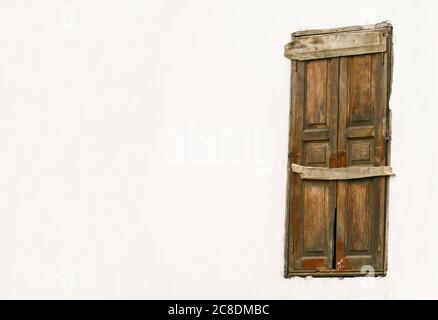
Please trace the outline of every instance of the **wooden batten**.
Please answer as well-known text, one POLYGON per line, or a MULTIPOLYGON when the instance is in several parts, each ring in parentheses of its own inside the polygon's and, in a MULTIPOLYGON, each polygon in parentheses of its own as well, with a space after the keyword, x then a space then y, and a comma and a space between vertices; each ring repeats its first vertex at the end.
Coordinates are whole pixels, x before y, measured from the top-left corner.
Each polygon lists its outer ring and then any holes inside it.
POLYGON ((346 56, 374 53, 387 52, 387 44, 386 37, 389 26, 379 24, 374 28, 370 27, 348 31, 340 29, 328 29, 325 31, 317 30, 321 33, 303 32, 293 34, 293 40, 285 46, 285 56, 290 59, 297 60, 310 60, 346 56))
POLYGON ((394 175, 391 166, 381 166, 367 167, 363 166, 339 168, 310 167, 303 166, 295 164, 292 164, 292 171, 301 175, 301 179, 318 180, 346 180, 357 179, 380 176, 390 176, 394 175))

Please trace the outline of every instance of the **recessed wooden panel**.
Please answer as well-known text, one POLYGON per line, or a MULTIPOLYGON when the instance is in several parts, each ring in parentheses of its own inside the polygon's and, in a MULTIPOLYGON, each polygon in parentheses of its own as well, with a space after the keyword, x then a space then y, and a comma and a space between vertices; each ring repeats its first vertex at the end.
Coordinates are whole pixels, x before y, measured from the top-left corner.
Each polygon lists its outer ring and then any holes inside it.
POLYGON ((361 181, 349 182, 348 193, 348 211, 347 215, 348 219, 347 238, 348 249, 349 253, 360 251, 362 253, 365 251, 369 251, 370 247, 371 220, 370 213, 370 204, 369 199, 370 185, 369 180, 365 180, 361 181))
POLYGON ((372 56, 369 54, 367 55, 360 55, 349 58, 349 63, 348 67, 349 71, 349 90, 348 94, 349 100, 349 112, 350 124, 354 124, 356 122, 370 122, 372 118, 371 89, 372 56))
POLYGON ((350 141, 350 158, 353 164, 355 163, 353 162, 364 161, 370 161, 371 151, 371 142, 369 141, 356 141, 352 140, 354 141, 350 141))
POLYGON ((305 270, 312 270, 319 269, 325 267, 327 267, 327 258, 325 257, 320 257, 314 256, 316 257, 305 257, 301 258, 301 268, 305 270))
POLYGON ((304 242, 303 240, 304 253, 323 253, 325 249, 327 234, 327 225, 329 217, 329 196, 328 183, 311 181, 303 183, 304 199, 303 228, 304 242))
POLYGON ((323 125, 327 125, 328 118, 327 101, 327 86, 328 66, 328 62, 328 59, 318 60, 307 62, 306 91, 305 119, 307 128, 320 127, 323 125))
POLYGON ((374 140, 370 139, 350 139, 348 142, 348 162, 347 160, 348 165, 365 165, 372 164, 372 155, 374 151, 374 140))
POLYGON ((374 126, 359 126, 357 127, 349 127, 347 128, 346 137, 349 138, 353 138, 370 137, 374 137, 375 133, 375 131, 374 126))
POLYGON ((303 141, 320 140, 329 140, 332 138, 333 132, 335 130, 325 129, 310 129, 302 132, 302 139, 303 141))
POLYGON ((306 165, 313 166, 324 166, 328 165, 328 156, 327 158, 328 150, 328 143, 316 142, 312 143, 308 143, 306 144, 305 153, 306 165))

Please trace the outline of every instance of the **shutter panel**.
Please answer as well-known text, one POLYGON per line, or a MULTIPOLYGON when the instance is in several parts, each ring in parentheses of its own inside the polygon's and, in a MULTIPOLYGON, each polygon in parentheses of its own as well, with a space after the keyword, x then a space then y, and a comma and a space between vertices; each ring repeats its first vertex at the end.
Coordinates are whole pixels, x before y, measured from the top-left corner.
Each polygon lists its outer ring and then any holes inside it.
MULTIPOLYGON (((292 161, 306 166, 327 167, 336 167, 337 135, 338 74, 339 58, 333 59, 324 59, 312 61, 294 62, 293 83, 292 96, 294 125, 292 137, 292 161)), ((330 181, 302 180, 298 174, 292 174, 292 181, 294 192, 291 201, 293 227, 290 247, 293 258, 293 269, 302 270, 312 270, 328 268, 332 267, 334 242, 333 235, 334 209, 336 205, 336 182, 330 181)))
MULTIPOLYGON (((340 83, 338 154, 338 167, 365 166, 380 166, 385 165, 386 94, 385 93, 386 63, 384 55, 379 53, 346 57, 342 57, 340 63, 340 83)), ((373 177, 363 179, 338 181, 337 192, 337 214, 336 265, 338 269, 360 270, 363 266, 370 266, 383 272, 383 240, 385 181, 385 177, 373 177)))

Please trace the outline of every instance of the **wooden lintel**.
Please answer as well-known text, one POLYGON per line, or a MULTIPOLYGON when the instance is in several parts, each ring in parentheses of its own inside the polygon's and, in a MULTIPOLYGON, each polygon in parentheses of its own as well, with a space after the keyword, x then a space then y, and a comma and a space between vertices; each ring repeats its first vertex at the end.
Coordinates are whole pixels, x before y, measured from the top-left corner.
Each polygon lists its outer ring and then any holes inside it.
POLYGON ((394 175, 391 166, 382 166, 370 167, 360 166, 340 168, 311 167, 292 164, 292 171, 300 174, 301 179, 322 180, 345 180, 356 179, 380 176, 390 176, 394 175))
POLYGON ((380 23, 365 25, 360 25, 344 27, 340 27, 321 29, 316 29, 297 31, 292 34, 292 36, 306 36, 318 34, 324 34, 333 33, 348 32, 367 31, 371 30, 376 31, 383 31, 392 30, 392 26, 390 22, 386 21, 380 23))
POLYGON ((319 34, 306 36, 293 37, 293 41, 285 46, 285 56, 290 59, 297 60, 309 60, 326 58, 344 56, 383 52, 387 51, 386 44, 385 33, 382 31, 368 30, 362 31, 338 33, 319 34))

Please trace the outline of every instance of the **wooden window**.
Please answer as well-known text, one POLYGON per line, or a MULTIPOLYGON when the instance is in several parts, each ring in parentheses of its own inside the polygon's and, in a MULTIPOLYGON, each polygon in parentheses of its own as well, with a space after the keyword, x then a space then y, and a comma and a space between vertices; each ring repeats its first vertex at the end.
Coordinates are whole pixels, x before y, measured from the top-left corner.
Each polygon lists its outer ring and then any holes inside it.
POLYGON ((291 99, 288 174, 287 209, 286 276, 362 276, 371 270, 377 276, 386 274, 387 266, 386 241, 388 177, 393 174, 389 165, 390 121, 389 99, 391 80, 392 52, 392 26, 386 22, 370 26, 304 31, 293 33, 292 42, 285 46, 285 56, 292 60, 291 99))

